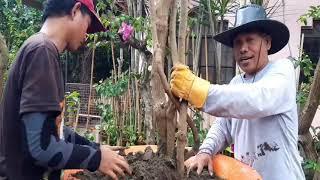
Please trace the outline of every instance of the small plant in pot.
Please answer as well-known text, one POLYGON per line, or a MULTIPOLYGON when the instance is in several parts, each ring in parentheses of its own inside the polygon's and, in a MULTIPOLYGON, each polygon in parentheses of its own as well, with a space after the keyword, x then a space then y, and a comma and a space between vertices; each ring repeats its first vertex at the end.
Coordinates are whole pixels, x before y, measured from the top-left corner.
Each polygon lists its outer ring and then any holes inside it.
POLYGON ((303 23, 305 25, 307 25, 307 20, 308 18, 312 18, 312 20, 313 26, 316 31, 320 31, 320 5, 316 6, 310 6, 310 8, 306 14, 302 15, 299 19, 299 21, 303 23))

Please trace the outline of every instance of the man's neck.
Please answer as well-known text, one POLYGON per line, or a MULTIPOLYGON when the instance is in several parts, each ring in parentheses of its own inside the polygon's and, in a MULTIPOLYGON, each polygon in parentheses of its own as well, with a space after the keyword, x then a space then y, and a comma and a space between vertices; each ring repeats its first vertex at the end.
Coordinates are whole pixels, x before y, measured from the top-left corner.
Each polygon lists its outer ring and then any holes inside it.
POLYGON ((256 72, 250 73, 250 74, 245 72, 244 77, 253 77, 265 68, 269 62, 269 59, 268 59, 265 64, 263 64, 260 68, 255 71, 256 72))
POLYGON ((50 18, 46 19, 40 31, 42 33, 46 34, 50 40, 54 43, 60 53, 62 53, 65 49, 67 45, 66 38, 66 32, 63 30, 67 29, 64 27, 66 26, 63 19, 64 17, 60 18, 50 18))

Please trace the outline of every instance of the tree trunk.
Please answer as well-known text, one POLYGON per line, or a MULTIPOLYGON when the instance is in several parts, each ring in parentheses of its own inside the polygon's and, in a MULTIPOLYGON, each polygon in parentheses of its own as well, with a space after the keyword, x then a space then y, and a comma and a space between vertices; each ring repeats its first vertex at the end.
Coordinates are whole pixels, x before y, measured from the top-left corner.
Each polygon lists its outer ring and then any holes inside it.
MULTIPOLYGON (((305 155, 306 156, 302 158, 306 158, 307 160, 311 160, 315 162, 317 161, 317 154, 313 143, 313 139, 311 134, 308 130, 305 134, 299 135, 299 142, 303 149, 303 151, 305 155)), ((314 173, 316 172, 312 171, 311 178, 314 173)))
POLYGON ((151 92, 154 104, 153 109, 155 114, 155 118, 158 134, 159 132, 159 141, 158 146, 160 155, 165 155, 167 150, 166 144, 167 140, 166 128, 167 126, 166 111, 166 99, 165 92, 162 86, 159 82, 161 81, 158 72, 157 68, 158 66, 163 69, 164 55, 164 50, 166 46, 168 35, 168 24, 165 22, 168 22, 170 5, 171 5, 171 0, 161 2, 161 6, 159 5, 160 1, 155 0, 150 2, 151 16, 152 29, 152 33, 154 49, 152 65, 151 78, 151 92))
MULTIPOLYGON (((169 44, 171 52, 171 57, 174 65, 185 63, 186 55, 186 48, 187 22, 187 12, 188 0, 180 0, 180 17, 178 43, 179 41, 178 47, 176 40, 176 22, 177 4, 175 0, 158 1, 150 1, 152 35, 154 52, 152 66, 152 80, 151 78, 152 95, 154 102, 154 111, 156 119, 158 132, 160 136, 159 151, 161 153, 165 153, 167 157, 171 158, 175 143, 175 137, 177 137, 177 152, 176 150, 177 170, 182 180, 184 172, 184 154, 187 141, 186 137, 187 133, 187 102, 183 101, 180 105, 176 98, 172 95, 164 70, 163 66, 166 49, 167 40, 170 40, 169 44), (176 111, 179 110, 179 121, 176 123, 176 111), (170 15, 170 34, 168 31, 168 21, 170 15), (164 93, 166 93, 170 99, 168 103, 164 93), (178 131, 176 135, 174 131, 178 126, 178 131)), ((194 127, 190 121, 190 127, 194 127)))
POLYGON ((141 93, 142 99, 144 103, 144 118, 146 133, 146 143, 149 144, 155 144, 155 124, 153 120, 153 113, 152 108, 153 110, 151 95, 150 88, 151 90, 150 83, 150 75, 148 75, 147 80, 142 84, 141 93))
POLYGON ((153 110, 153 105, 151 93, 150 78, 151 75, 149 69, 148 69, 151 64, 150 65, 152 56, 150 55, 146 56, 143 52, 142 54, 142 59, 145 63, 142 76, 143 78, 141 81, 141 95, 142 101, 144 105, 144 113, 143 115, 145 127, 146 137, 146 143, 149 144, 155 144, 155 136, 156 138, 155 129, 155 123, 153 120, 153 113, 152 108, 153 110))
POLYGON ((163 89, 161 84, 159 82, 161 81, 159 75, 156 70, 156 68, 158 65, 162 67, 164 66, 161 62, 161 56, 159 52, 159 55, 154 57, 154 60, 152 64, 153 69, 151 73, 151 93, 153 100, 153 112, 155 113, 155 117, 156 127, 160 137, 159 138, 158 146, 160 155, 162 154, 165 155, 167 150, 166 145, 167 140, 166 129, 167 125, 166 112, 166 102, 165 93, 163 89))
MULTIPOLYGON (((320 160, 317 153, 313 143, 313 138, 309 131, 310 128, 318 106, 320 101, 320 60, 319 60, 316 67, 313 79, 308 97, 304 107, 303 108, 299 115, 299 140, 301 143, 303 150, 305 153, 306 159, 316 161, 320 164, 320 160)), ((313 179, 316 180, 320 179, 320 173, 316 171, 313 179)))
MULTIPOLYGON (((179 111, 179 120, 177 124, 178 129, 177 136, 177 169, 179 174, 181 178, 183 178, 184 170, 184 155, 185 147, 187 143, 187 105, 188 105, 186 101, 182 101, 179 111)), ((185 43, 186 43, 187 18, 188 16, 188 0, 181 0, 180 3, 180 16, 178 42, 178 55, 180 63, 185 64, 186 64, 186 59, 185 55, 186 49, 185 43)), ((176 65, 177 63, 175 59, 173 59, 173 63, 176 65)))
POLYGON ((5 41, 4 37, 0 34, 0 100, 1 102, 4 87, 5 85, 4 83, 6 70, 8 65, 8 50, 5 41))
POLYGON ((312 84, 311 85, 309 94, 307 100, 303 109, 299 115, 300 122, 299 125, 299 134, 304 134, 308 132, 311 125, 319 104, 320 100, 320 60, 319 60, 316 67, 314 75, 312 84))

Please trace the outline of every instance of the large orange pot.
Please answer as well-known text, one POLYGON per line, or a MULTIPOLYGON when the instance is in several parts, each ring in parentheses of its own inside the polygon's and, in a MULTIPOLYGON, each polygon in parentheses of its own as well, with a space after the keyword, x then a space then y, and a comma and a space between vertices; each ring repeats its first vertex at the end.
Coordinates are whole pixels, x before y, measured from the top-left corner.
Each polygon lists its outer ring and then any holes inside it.
POLYGON ((212 161, 213 170, 216 176, 222 179, 229 180, 262 180, 262 178, 258 172, 249 166, 245 164, 240 161, 230 157, 220 154, 213 156, 212 161))

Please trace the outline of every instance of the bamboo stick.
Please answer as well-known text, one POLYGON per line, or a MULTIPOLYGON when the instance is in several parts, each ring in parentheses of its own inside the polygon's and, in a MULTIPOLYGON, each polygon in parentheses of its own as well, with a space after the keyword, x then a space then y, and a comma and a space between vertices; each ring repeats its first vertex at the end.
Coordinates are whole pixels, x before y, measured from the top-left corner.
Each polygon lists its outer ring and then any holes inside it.
POLYGON ((73 126, 74 127, 74 131, 77 132, 78 121, 79 117, 80 106, 80 102, 77 107, 76 113, 76 117, 75 122, 73 126))
POLYGON ((142 127, 141 129, 142 124, 140 116, 140 104, 139 102, 140 96, 138 84, 138 80, 135 81, 136 85, 136 110, 137 114, 136 118, 137 116, 138 133, 141 134, 141 131, 142 127))
POLYGON ((88 105, 87 114, 88 112, 87 116, 86 125, 86 131, 88 131, 89 121, 90 110, 91 104, 92 89, 93 85, 93 75, 94 65, 95 53, 96 45, 97 37, 95 34, 94 39, 92 51, 91 66, 90 84, 89 88, 90 88, 89 90, 88 105))
POLYGON ((112 56, 113 68, 115 80, 114 82, 116 82, 117 78, 116 77, 117 73, 115 61, 114 45, 114 44, 115 43, 111 42, 111 48, 112 56))
MULTIPOLYGON (((192 36, 192 59, 194 57, 195 51, 195 36, 192 35, 191 38, 192 36)), ((194 32, 192 29, 192 34, 194 34, 194 32)), ((193 64, 192 63, 192 65, 193 65, 193 64)))
MULTIPOLYGON (((128 106, 129 116, 129 123, 130 127, 132 124, 131 120, 132 122, 132 116, 131 105, 132 107, 131 98, 131 87, 130 89, 131 85, 130 83, 131 81, 131 77, 128 81, 128 104, 129 108, 128 106)), ((131 70, 129 67, 129 75, 131 75, 131 70)))
POLYGON ((207 35, 207 31, 205 31, 205 66, 206 76, 206 80, 208 80, 208 50, 207 35))

